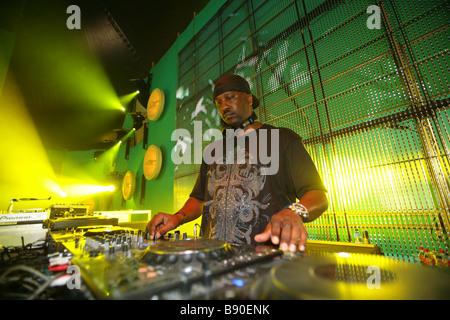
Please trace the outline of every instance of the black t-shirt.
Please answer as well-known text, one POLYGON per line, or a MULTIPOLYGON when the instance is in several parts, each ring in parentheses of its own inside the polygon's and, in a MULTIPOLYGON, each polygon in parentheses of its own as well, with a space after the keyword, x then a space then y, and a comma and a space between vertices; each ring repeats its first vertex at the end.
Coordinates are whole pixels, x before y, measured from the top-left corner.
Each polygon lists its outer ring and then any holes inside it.
POLYGON ((201 231, 204 238, 220 239, 236 245, 243 244, 253 244, 255 235, 264 231, 273 214, 299 199, 307 192, 311 190, 326 190, 313 162, 303 145, 300 137, 292 130, 263 124, 260 128, 242 137, 219 140, 212 143, 205 149, 201 166, 196 183, 190 196, 203 201, 203 210, 201 231))

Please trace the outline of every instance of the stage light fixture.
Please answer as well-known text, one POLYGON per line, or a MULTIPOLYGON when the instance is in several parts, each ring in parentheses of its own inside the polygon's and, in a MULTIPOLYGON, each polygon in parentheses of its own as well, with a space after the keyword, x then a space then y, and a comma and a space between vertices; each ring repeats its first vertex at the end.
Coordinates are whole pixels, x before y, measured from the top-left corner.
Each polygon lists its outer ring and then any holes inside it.
POLYGON ((150 75, 145 78, 135 79, 130 79, 130 81, 134 82, 135 85, 139 94, 137 97, 141 105, 145 106, 147 102, 149 97, 151 84, 152 80, 152 76, 150 75))
POLYGON ((138 130, 143 126, 143 122, 145 121, 145 117, 139 113, 136 113, 132 115, 133 121, 133 129, 138 130))

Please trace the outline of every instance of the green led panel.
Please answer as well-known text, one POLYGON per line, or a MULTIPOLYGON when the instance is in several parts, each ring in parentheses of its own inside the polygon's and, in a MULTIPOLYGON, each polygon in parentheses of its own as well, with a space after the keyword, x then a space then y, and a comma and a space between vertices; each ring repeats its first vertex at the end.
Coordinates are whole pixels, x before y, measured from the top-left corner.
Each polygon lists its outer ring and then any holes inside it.
MULTIPOLYGON (((310 239, 353 242, 355 230, 368 232, 371 243, 379 245, 387 256, 413 262, 420 246, 436 251, 443 249, 448 251, 450 226, 450 119, 449 98, 450 41, 449 2, 442 0, 397 1, 289 0, 236 0, 227 2, 210 21, 179 53, 179 89, 177 95, 177 128, 185 128, 193 137, 195 121, 202 121, 201 133, 220 126, 220 117, 212 101, 213 83, 223 74, 239 74, 248 80, 252 90, 262 101, 257 111, 260 120, 269 124, 291 128, 301 136, 327 186, 330 205, 328 211, 307 226, 310 239)), ((195 181, 198 165, 182 164, 176 167, 176 188, 179 192, 174 205, 179 208, 187 198, 195 181)))

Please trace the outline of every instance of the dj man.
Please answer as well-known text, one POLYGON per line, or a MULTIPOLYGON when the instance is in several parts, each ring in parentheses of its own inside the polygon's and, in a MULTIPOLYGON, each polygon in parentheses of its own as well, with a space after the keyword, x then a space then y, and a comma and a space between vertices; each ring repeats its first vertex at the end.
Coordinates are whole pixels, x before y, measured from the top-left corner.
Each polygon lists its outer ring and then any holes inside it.
POLYGON ((320 216, 328 207, 326 190, 313 162, 303 145, 300 137, 290 129, 272 126, 258 122, 254 110, 261 103, 252 93, 246 80, 236 75, 222 77, 215 83, 213 97, 216 106, 221 115, 225 138, 211 143, 205 150, 196 183, 189 198, 181 209, 173 215, 161 212, 154 216, 147 226, 147 230, 152 238, 159 238, 180 225, 202 216, 201 233, 202 238, 211 238, 223 240, 233 245, 264 243, 270 241, 284 251, 304 251, 308 234, 303 223, 312 221, 320 216), (269 165, 263 156, 269 154, 280 163, 269 165), (228 146, 231 138, 234 149, 231 158, 228 146), (249 136, 256 137, 253 141, 249 136), (206 157, 208 151, 210 156, 206 157))

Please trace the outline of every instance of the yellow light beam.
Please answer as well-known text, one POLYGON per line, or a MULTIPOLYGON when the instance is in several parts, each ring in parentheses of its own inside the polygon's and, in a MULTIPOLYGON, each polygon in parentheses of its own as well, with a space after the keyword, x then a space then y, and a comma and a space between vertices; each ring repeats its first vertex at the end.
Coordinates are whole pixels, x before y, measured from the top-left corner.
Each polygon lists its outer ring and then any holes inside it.
POLYGON ((119 100, 122 105, 123 106, 127 106, 134 98, 135 97, 139 94, 139 91, 135 91, 135 92, 119 97, 119 100))
MULTIPOLYGON (((2 111, 2 115, 0 118, 0 170, 1 174, 0 183, 0 210, 6 210, 10 199, 17 198, 47 198, 52 195, 51 190, 61 190, 56 184, 50 182, 56 180, 56 176, 40 137, 28 112, 21 91, 17 85, 13 73, 9 72, 6 79, 0 99, 0 104, 2 111)), ((49 206, 49 201, 35 201, 33 202, 21 202, 14 206, 14 209, 44 207, 49 206)))

